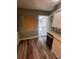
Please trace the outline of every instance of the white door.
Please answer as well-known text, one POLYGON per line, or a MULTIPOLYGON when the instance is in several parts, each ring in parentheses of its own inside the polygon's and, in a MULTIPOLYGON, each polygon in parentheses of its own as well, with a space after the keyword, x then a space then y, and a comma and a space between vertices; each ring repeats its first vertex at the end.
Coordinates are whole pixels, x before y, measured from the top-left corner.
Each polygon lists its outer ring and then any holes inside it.
POLYGON ((41 36, 46 35, 48 30, 49 30, 49 16, 39 16, 39 27, 38 31, 39 29, 38 35, 41 36))

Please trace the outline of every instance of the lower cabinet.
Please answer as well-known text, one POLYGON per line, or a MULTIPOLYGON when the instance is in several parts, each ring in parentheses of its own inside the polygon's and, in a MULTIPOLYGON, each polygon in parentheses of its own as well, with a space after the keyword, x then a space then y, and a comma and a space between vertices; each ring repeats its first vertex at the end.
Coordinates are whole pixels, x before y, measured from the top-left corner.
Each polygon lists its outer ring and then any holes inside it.
POLYGON ((53 41, 52 50, 55 55, 58 59, 61 59, 61 42, 59 41, 55 38, 53 38, 53 41))

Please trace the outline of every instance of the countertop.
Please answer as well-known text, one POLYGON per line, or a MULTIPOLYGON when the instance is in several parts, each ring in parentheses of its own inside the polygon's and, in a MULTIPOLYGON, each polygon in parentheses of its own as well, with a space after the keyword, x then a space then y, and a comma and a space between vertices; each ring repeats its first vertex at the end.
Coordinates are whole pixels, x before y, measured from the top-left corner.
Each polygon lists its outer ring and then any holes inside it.
POLYGON ((61 35, 52 31, 49 31, 51 32, 47 32, 54 36, 54 38, 61 42, 61 35))

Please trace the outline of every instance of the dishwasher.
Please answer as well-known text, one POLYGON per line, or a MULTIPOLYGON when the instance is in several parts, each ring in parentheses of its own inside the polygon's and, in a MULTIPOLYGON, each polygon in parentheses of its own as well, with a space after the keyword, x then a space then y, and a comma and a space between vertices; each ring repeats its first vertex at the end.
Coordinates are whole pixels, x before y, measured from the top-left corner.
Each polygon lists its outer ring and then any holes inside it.
POLYGON ((53 35, 52 35, 49 33, 47 33, 46 43, 49 49, 51 50, 53 42, 53 35))

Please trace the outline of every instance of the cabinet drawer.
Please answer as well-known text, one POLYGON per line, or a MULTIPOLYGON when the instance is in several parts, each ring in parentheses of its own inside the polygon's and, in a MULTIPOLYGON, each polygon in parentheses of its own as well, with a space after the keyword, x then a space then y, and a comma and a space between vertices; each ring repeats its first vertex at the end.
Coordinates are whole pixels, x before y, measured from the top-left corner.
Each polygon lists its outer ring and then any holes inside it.
POLYGON ((52 49, 54 53, 58 59, 61 59, 61 43, 57 40, 54 38, 53 41, 52 49))

